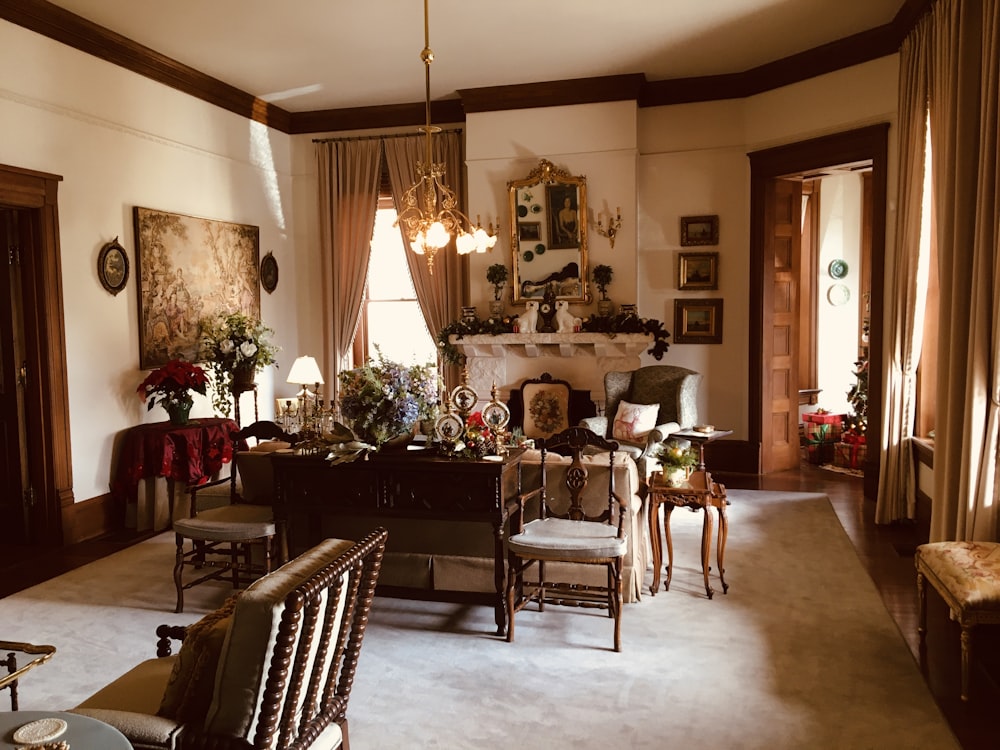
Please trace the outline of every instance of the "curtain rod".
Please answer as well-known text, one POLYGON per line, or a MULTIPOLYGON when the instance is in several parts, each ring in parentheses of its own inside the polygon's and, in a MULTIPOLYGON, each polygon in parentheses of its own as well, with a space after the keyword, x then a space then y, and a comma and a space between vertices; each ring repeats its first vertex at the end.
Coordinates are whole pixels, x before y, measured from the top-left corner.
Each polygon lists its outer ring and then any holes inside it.
MULTIPOLYGON (((311 142, 315 143, 344 142, 366 140, 378 140, 390 138, 410 137, 416 135, 423 137, 423 133, 396 133, 389 134, 366 136, 334 137, 330 138, 316 138, 311 142)), ((462 128, 452 128, 450 129, 442 129, 439 133, 462 133, 462 128)))

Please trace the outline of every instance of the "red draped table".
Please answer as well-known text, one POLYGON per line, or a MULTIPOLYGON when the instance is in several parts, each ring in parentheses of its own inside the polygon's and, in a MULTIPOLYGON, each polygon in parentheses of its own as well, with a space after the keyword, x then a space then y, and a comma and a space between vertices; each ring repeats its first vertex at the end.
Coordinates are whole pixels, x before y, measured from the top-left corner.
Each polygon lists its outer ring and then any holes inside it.
MULTIPOLYGON (((144 424, 129 429, 123 437, 119 456, 111 488, 113 498, 126 515, 139 504, 140 486, 147 479, 161 477, 167 479, 167 492, 173 495, 175 483, 180 483, 186 487, 206 482, 232 460, 231 432, 240 429, 235 421, 227 418, 197 418, 182 426, 166 422, 144 424)), ((138 530, 159 530, 154 511, 152 523, 136 522, 138 530)))

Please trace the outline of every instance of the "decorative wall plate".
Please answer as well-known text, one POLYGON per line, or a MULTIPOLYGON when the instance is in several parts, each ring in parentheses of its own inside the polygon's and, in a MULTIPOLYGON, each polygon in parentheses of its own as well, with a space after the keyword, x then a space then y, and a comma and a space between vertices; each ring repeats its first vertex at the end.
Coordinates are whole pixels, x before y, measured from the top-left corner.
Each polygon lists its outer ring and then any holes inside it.
POLYGON ((827 293, 827 297, 830 304, 834 306, 841 306, 845 304, 850 300, 851 296, 849 288, 844 284, 838 284, 830 286, 827 293))
POLYGON ((846 277, 848 273, 849 269, 847 262, 842 259, 833 259, 828 266, 828 272, 831 277, 838 280, 846 277))
POLYGON ((529 262, 533 260, 534 256, 534 252, 529 250, 524 252, 522 256, 525 262, 529 262))
POLYGON ((129 274, 129 263, 125 249, 120 245, 117 236, 112 241, 105 244, 100 251, 97 266, 98 276, 102 285, 109 293, 116 295, 125 287, 129 274))
POLYGON ((272 253, 268 252, 262 260, 260 267, 260 278, 262 287, 270 294, 274 291, 277 285, 279 272, 277 262, 272 253))

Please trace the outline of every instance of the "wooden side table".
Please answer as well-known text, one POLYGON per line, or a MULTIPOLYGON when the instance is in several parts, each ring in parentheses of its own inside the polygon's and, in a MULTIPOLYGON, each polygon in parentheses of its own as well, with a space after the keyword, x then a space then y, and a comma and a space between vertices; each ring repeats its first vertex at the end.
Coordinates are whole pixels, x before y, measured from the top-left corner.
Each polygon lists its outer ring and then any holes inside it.
POLYGON ((670 527, 671 512, 677 507, 700 509, 704 512, 701 548, 702 568, 707 597, 712 600, 714 593, 710 580, 710 569, 709 561, 713 527, 712 507, 717 510, 720 521, 717 546, 717 561, 723 593, 728 593, 728 585, 724 579, 724 558, 728 529, 727 500, 724 486, 712 481, 709 474, 703 471, 692 474, 691 482, 678 488, 665 484, 661 472, 657 471, 651 475, 648 498, 649 504, 649 533, 652 551, 654 572, 650 593, 654 596, 659 588, 662 562, 662 550, 659 523, 659 507, 663 505, 663 527, 668 552, 667 575, 664 587, 668 592, 673 571, 673 548, 670 527))

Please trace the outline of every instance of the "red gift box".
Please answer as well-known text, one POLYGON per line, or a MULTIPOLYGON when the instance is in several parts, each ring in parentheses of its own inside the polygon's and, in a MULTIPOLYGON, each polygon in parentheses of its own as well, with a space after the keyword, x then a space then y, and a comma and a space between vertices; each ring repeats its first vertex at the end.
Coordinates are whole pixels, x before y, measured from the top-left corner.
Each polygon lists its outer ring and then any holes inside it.
POLYGON ((841 442, 836 444, 834 454, 834 465, 839 467, 855 469, 861 468, 866 456, 866 443, 862 442, 841 442))
POLYGON ((836 443, 840 441, 843 427, 844 414, 818 413, 806 413, 801 416, 804 423, 806 440, 810 443, 836 443))

